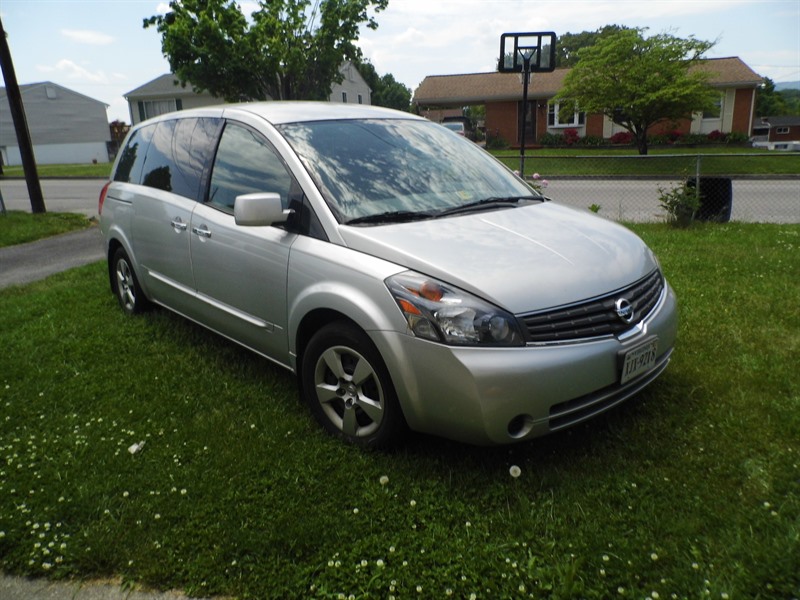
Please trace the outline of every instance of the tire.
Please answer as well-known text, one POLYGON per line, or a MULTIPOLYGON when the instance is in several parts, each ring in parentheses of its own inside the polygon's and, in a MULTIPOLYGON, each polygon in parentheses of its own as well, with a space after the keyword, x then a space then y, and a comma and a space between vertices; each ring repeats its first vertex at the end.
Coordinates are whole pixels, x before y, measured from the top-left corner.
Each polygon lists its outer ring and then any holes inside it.
POLYGON ((323 327, 309 341, 302 358, 300 377, 301 392, 313 415, 328 432, 349 442, 368 447, 388 449, 395 446, 404 438, 407 428, 387 369, 378 351, 365 333, 349 323, 337 322, 323 327))
POLYGON ((147 309, 150 304, 143 292, 134 271, 130 260, 124 249, 120 247, 114 252, 110 268, 111 287, 123 310, 129 314, 137 314, 147 309))

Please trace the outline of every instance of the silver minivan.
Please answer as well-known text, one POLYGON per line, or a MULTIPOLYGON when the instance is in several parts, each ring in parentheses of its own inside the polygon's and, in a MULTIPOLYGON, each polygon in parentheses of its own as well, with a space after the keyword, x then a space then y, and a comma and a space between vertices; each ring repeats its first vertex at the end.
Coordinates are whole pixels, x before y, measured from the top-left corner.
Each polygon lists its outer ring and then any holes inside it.
POLYGON ((677 301, 651 250, 628 229, 590 213, 550 202, 481 148, 445 128, 417 116, 375 107, 328 103, 270 102, 187 110, 158 117, 135 126, 126 138, 100 199, 100 222, 107 249, 111 286, 125 312, 136 313, 156 302, 254 351, 296 373, 301 395, 323 427, 349 441, 380 448, 396 444, 409 429, 476 444, 502 444, 520 441, 575 425, 616 405, 648 386, 667 367, 677 335, 677 301))

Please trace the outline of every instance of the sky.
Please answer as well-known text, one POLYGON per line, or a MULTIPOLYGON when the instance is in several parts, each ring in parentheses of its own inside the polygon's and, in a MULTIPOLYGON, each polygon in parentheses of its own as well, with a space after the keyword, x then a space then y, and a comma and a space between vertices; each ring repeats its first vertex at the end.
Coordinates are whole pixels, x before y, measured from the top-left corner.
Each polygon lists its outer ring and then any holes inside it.
MULTIPOLYGON (((378 31, 363 28, 358 44, 380 75, 390 73, 413 92, 426 76, 496 71, 501 33, 551 31, 558 35, 596 30, 610 24, 648 28, 650 34, 663 33, 717 42, 707 58, 738 56, 757 73, 778 83, 800 81, 800 0, 389 0, 388 9, 377 14, 378 31)), ((161 51, 161 39, 155 28, 143 29, 143 19, 169 10, 165 0, 0 0, 0 13, 20 85, 48 80, 108 104, 108 119, 131 122, 124 94, 169 71, 168 63, 161 51)), ((255 5, 252 1, 241 1, 244 10, 255 5)))

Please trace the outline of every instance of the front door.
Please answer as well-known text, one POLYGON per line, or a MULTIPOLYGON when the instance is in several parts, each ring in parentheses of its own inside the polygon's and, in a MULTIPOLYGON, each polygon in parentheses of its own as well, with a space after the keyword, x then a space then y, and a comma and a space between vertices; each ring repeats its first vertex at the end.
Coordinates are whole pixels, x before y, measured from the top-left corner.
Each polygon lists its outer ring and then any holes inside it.
POLYGON ((204 319, 216 330, 283 364, 288 362, 286 283, 290 248, 297 235, 278 227, 244 227, 236 225, 233 214, 234 201, 237 195, 258 192, 279 193, 286 207, 293 180, 287 168, 270 143, 260 133, 243 124, 228 121, 223 132, 212 170, 207 202, 198 205, 193 213, 191 223, 191 257, 198 299, 205 304, 204 319))

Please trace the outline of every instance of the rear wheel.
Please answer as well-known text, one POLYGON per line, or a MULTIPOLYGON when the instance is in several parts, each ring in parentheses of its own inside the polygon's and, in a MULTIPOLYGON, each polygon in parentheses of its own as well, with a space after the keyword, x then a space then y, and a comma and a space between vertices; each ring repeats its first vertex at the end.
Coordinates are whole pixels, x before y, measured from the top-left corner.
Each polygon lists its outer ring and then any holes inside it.
POLYGON ((123 248, 118 248, 113 254, 110 272, 112 289, 124 311, 130 314, 140 313, 150 304, 142 291, 128 255, 123 248))
POLYGON ((304 398, 314 415, 326 430, 351 442, 366 446, 386 448, 396 445, 406 433, 406 425, 391 381, 384 363, 373 343, 363 331, 347 323, 333 323, 322 328, 311 339, 304 353, 301 366, 301 387, 304 398))

